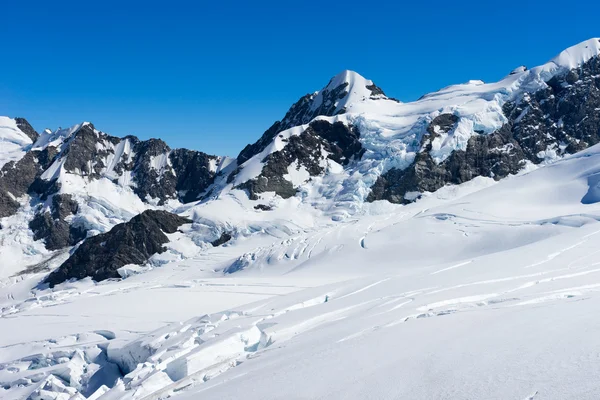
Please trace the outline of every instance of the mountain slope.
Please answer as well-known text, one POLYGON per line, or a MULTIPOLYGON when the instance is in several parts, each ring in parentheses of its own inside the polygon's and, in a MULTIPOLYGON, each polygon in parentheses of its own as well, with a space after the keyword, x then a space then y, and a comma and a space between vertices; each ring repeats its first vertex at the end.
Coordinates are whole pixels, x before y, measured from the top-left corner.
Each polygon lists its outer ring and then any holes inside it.
POLYGON ((94 396, 104 399, 183 398, 238 398, 241 390, 252 400, 276 395, 309 398, 344 396, 350 398, 416 397, 525 398, 536 392, 539 399, 566 398, 593 398, 598 389, 598 365, 589 354, 598 341, 594 329, 599 287, 597 261, 599 206, 597 192, 600 148, 596 147, 530 172, 498 182, 481 177, 459 186, 448 187, 407 206, 388 205, 361 218, 295 234, 271 243, 270 253, 255 251, 252 264, 242 271, 223 277, 219 272, 242 251, 257 247, 261 240, 257 235, 228 247, 208 249, 204 257, 182 260, 121 281, 97 283, 86 280, 36 292, 35 301, 28 299, 30 278, 0 290, 0 294, 13 293, 13 299, 4 301, 3 344, 12 344, 0 358, 0 395, 9 398, 43 393, 94 396), (43 331, 33 328, 41 322, 49 326, 43 331))

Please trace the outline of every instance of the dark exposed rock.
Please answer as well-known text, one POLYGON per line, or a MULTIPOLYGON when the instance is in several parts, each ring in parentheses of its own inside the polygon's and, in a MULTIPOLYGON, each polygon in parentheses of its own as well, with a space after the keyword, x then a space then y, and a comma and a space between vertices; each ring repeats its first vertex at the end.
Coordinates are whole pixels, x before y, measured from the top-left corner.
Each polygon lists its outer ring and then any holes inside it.
POLYGON ((15 199, 14 197, 9 194, 9 192, 4 191, 0 190, 0 218, 6 217, 11 215, 15 213, 19 209, 20 205, 15 199))
POLYGON ((163 204, 168 199, 177 197, 176 183, 177 183, 175 175, 170 167, 165 167, 162 171, 152 167, 151 160, 155 157, 166 155, 171 150, 165 142, 159 139, 151 139, 136 143, 134 147, 135 156, 133 169, 135 172, 133 180, 137 184, 134 190, 142 200, 146 201, 148 196, 152 198, 159 199, 159 204, 163 204))
POLYGON ((230 233, 226 232, 223 232, 219 238, 212 242, 211 241, 212 246, 216 247, 224 244, 231 240, 232 237, 230 233))
POLYGON ((506 125, 495 133, 488 135, 475 135, 470 138, 466 150, 456 150, 445 160, 438 164, 433 160, 428 151, 418 153, 413 164, 404 170, 392 169, 381 176, 373 186, 367 200, 372 201, 384 199, 394 203, 408 203, 415 199, 411 196, 405 197, 408 192, 432 192, 448 184, 459 184, 480 176, 491 176, 496 180, 518 172, 523 167, 524 155, 519 145, 511 136, 510 126, 506 125))
MULTIPOLYGON (((308 94, 299 99, 288 111, 282 120, 274 123, 262 136, 258 141, 251 145, 247 145, 240 153, 237 158, 238 165, 242 165, 246 161, 255 155, 263 151, 272 141, 278 133, 290 128, 308 123, 318 116, 331 116, 342 114, 346 111, 344 108, 338 109, 338 102, 348 95, 348 83, 345 82, 334 88, 329 88, 330 82, 327 87, 319 92, 321 103, 315 104, 316 98, 316 94, 308 94)), ((371 91, 371 98, 385 97, 383 90, 374 84, 366 87, 371 91)))
POLYGON ((360 143, 358 130, 353 127, 348 127, 340 121, 332 124, 327 121, 319 120, 311 123, 305 131, 299 135, 291 136, 283 149, 270 154, 263 160, 265 164, 259 176, 241 184, 238 188, 247 190, 250 198, 254 200, 258 199, 258 193, 267 192, 274 192, 285 199, 296 195, 296 189, 290 181, 283 177, 288 173, 288 167, 296 160, 298 167, 304 167, 310 176, 317 176, 325 172, 321 162, 324 160, 323 151, 329 152, 328 158, 345 165, 353 158, 359 159, 364 151, 360 143))
POLYGON ((70 225, 64 218, 76 214, 78 210, 78 204, 69 194, 54 194, 51 199, 50 211, 42 211, 36 214, 32 221, 29 224, 30 229, 34 232, 34 240, 44 239, 47 250, 57 250, 65 247, 74 245, 86 236, 86 230, 80 227, 70 225))
POLYGON ((360 159, 365 152, 359 140, 360 135, 358 130, 352 126, 347 126, 341 122, 337 122, 333 124, 323 120, 319 120, 310 124, 307 130, 308 134, 316 136, 323 139, 322 143, 323 147, 329 154, 328 158, 333 160, 340 164, 345 165, 352 159, 360 159))
POLYGON ((450 114, 444 113, 446 114, 441 114, 432 120, 427 129, 428 135, 423 137, 424 140, 427 140, 426 148, 427 152, 431 150, 431 141, 438 137, 440 132, 444 133, 448 133, 454 129, 459 119, 456 115, 450 114))
POLYGON ((176 189, 179 194, 180 200, 185 203, 197 200, 201 194, 207 190, 214 182, 215 178, 215 173, 210 169, 210 163, 217 158, 201 152, 184 149, 172 150, 170 154, 171 163, 176 175, 176 189))
POLYGON ((119 139, 108 135, 102 134, 96 131, 93 125, 88 123, 81 126, 79 130, 72 137, 62 155, 62 158, 66 158, 64 165, 65 170, 74 173, 76 173, 96 179, 100 177, 100 173, 106 166, 103 161, 112 151, 98 145, 101 138, 110 141, 114 144, 118 143, 119 139))
POLYGON ((132 166, 125 167, 134 171, 134 181, 136 185, 134 190, 142 200, 146 201, 148 197, 160 200, 157 204, 162 204, 169 199, 178 199, 183 202, 194 201, 214 183, 215 172, 210 170, 210 162, 218 158, 202 152, 184 149, 171 150, 166 143, 158 139, 149 139, 151 140, 137 142, 134 147, 135 157, 132 166), (156 157, 163 156, 169 155, 170 164, 165 165, 160 170, 152 167, 151 160, 156 157))
POLYGON ((18 161, 12 161, 4 165, 0 171, 0 218, 14 214, 20 206, 16 199, 17 198, 31 192, 35 192, 35 183, 43 172, 51 163, 52 159, 56 153, 55 149, 50 147, 42 151, 29 151, 18 161))
POLYGON ((18 117, 14 119, 16 123, 18 128, 24 133, 35 143, 38 138, 39 138, 39 134, 35 130, 29 123, 26 119, 18 117))
POLYGON ((385 96, 385 94, 382 89, 377 86, 374 84, 370 85, 365 87, 371 91, 371 96, 385 96))
POLYGON ((489 135, 475 135, 470 138, 465 151, 456 150, 443 162, 436 164, 430 156, 431 142, 439 132, 450 132, 458 120, 454 115, 442 114, 431 122, 423 139, 422 150, 416 157, 414 163, 404 170, 393 169, 385 173, 376 181, 368 198, 369 201, 385 199, 395 203, 409 202, 413 196, 404 196, 410 192, 434 191, 449 183, 458 184, 479 176, 488 176, 499 179, 519 171, 527 160, 537 164, 543 161, 548 151, 554 152, 558 155, 572 154, 600 142, 600 56, 585 63, 582 67, 555 76, 547 82, 548 87, 533 93, 526 94, 516 103, 508 103, 504 105, 503 111, 509 122, 497 131, 489 135))
POLYGON ((81 244, 68 260, 46 278, 45 282, 53 286, 73 278, 80 279, 90 276, 96 281, 119 277, 117 270, 126 264, 143 264, 154 254, 164 252, 163 245, 169 241, 165 233, 174 233, 181 224, 191 223, 191 220, 165 211, 148 210, 131 219, 129 222, 116 225, 109 232, 89 238, 81 244))
POLYGON ((0 172, 0 187, 17 197, 27 193, 30 185, 42 171, 42 169, 38 164, 35 152, 27 152, 21 159, 16 162, 12 161, 4 165, 4 166, 0 172))
POLYGON ((504 107, 504 111, 508 118, 514 122, 513 135, 520 144, 527 156, 532 162, 537 163, 543 160, 543 156, 538 157, 538 153, 546 151, 549 147, 555 150, 559 155, 575 153, 600 142, 600 57, 596 57, 585 63, 582 67, 562 75, 558 75, 547 82, 548 88, 523 97, 519 103, 509 103, 504 107))
POLYGON ((239 166, 255 155, 263 151, 272 141, 279 132, 282 131, 281 126, 281 122, 277 121, 264 133, 258 141, 253 144, 250 144, 244 147, 244 148, 237 157, 237 162, 239 166))
POLYGON ((248 197, 252 200, 258 200, 259 198, 258 194, 265 192, 273 192, 285 199, 294 196, 297 192, 290 181, 287 180, 277 173, 270 169, 263 169, 264 174, 261 175, 255 179, 249 180, 237 186, 237 188, 247 191, 248 197))
MULTIPOLYGON (((163 204, 166 200, 179 198, 185 202, 194 200, 214 182, 214 172, 209 169, 210 161, 217 158, 201 152, 183 149, 171 150, 165 142, 159 139, 150 139, 142 142, 136 136, 128 136, 122 139, 97 131, 92 124, 86 123, 81 126, 68 141, 60 157, 65 159, 64 166, 65 170, 71 173, 80 174, 90 179, 99 179, 106 168, 105 164, 107 157, 114 154, 114 146, 118 144, 123 140, 129 140, 132 146, 134 155, 132 159, 127 155, 122 155, 120 160, 114 165, 114 171, 118 176, 127 171, 133 171, 134 191, 142 200, 146 201, 150 198, 157 199, 159 204, 163 204), (169 161, 159 169, 153 167, 152 160, 157 157, 165 157, 169 156, 169 161)), ((54 183, 39 180, 34 184, 33 191, 47 197, 54 183)))
POLYGON ((262 211, 271 211, 273 208, 271 206, 263 204, 259 204, 254 206, 254 209, 262 211))

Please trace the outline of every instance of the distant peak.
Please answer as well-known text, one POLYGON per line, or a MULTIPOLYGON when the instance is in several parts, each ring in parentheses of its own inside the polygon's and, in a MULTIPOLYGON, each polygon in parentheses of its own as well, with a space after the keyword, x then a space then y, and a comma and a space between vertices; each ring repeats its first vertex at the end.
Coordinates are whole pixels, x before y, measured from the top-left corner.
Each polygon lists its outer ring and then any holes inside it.
POLYGON ((328 84, 325 89, 330 89, 328 90, 334 89, 344 84, 365 83, 364 87, 365 86, 373 84, 373 82, 366 79, 362 76, 356 72, 351 70, 344 70, 339 73, 332 78, 328 84))
POLYGON ((315 93, 317 96, 316 100, 317 104, 319 100, 318 96, 327 93, 335 93, 335 96, 340 100, 337 105, 337 111, 344 109, 351 103, 368 99, 374 100, 379 99, 387 99, 387 97, 381 88, 375 85, 373 81, 365 78, 357 72, 350 70, 343 70, 332 78, 327 85, 320 91, 315 93))

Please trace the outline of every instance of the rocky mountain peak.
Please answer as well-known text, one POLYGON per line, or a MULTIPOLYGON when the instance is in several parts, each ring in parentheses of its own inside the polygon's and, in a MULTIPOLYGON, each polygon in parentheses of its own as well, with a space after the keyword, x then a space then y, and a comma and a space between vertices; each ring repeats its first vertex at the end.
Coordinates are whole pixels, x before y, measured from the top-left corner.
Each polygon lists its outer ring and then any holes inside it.
POLYGON ((387 97, 382 89, 356 72, 349 70, 344 70, 331 78, 327 85, 320 90, 311 94, 307 94, 299 99, 296 103, 292 105, 282 120, 274 123, 257 142, 246 146, 240 153, 237 158, 238 165, 241 165, 255 155, 263 151, 278 133, 293 127, 310 123, 313 119, 319 116, 330 117, 346 113, 348 109, 354 105, 370 100, 389 100, 397 102, 397 100, 387 97))

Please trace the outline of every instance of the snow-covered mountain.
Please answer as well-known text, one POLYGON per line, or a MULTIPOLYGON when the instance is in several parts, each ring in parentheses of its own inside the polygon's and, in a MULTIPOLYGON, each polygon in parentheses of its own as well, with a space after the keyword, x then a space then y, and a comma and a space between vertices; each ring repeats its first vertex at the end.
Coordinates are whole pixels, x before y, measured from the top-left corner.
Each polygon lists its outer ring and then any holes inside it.
MULTIPOLYGON (((541 398, 584 398, 600 388, 583 380, 594 365, 575 339, 596 343, 596 338, 578 333, 569 349, 581 362, 564 370, 552 369, 549 357, 516 351, 531 342, 529 336, 502 335, 502 330, 536 330, 536 307, 556 307, 552 320, 568 321, 583 332, 591 329, 587 319, 574 317, 559 300, 592 299, 576 309, 583 316, 598 301, 593 254, 600 215, 598 187, 600 127, 600 39, 590 39, 566 50, 546 64, 532 68, 519 67, 495 84, 476 81, 450 86, 406 104, 388 96, 375 83, 349 70, 334 76, 322 90, 301 97, 283 117, 233 159, 185 149, 172 149, 160 139, 116 138, 86 123, 38 134, 24 118, 0 118, 0 331, 9 332, 0 345, 0 398, 63 399, 159 399, 183 393, 182 398, 233 398, 242 391, 252 398, 268 398, 273 384, 279 397, 322 398, 437 398, 525 398, 538 390, 541 398), (457 370, 472 377, 468 384, 447 370, 458 352, 435 333, 442 331, 478 355, 497 345, 505 363, 534 363, 555 379, 536 380, 536 369, 503 372, 509 387, 474 384, 497 372, 500 360, 474 360, 481 368, 474 372, 462 364, 457 370), (483 329, 481 342, 462 329, 494 321, 497 313, 507 325, 498 331, 483 329), (374 344, 394 350, 402 340, 411 345, 406 352, 381 354, 374 344), (358 368, 336 373, 331 360, 358 368), (308 364, 285 366, 287 358, 298 362, 305 356, 308 364), (565 376, 577 382, 577 387, 558 384, 565 376), (421 339, 428 338, 436 350, 431 354, 421 339), (431 366, 433 356, 439 363, 434 377, 431 366), (422 387, 423 376, 437 383, 422 387), (297 383, 308 380, 315 385, 302 388, 297 383), (406 363, 413 367, 394 375, 406 363)), ((565 333, 559 329, 543 333, 554 340, 565 333)))

